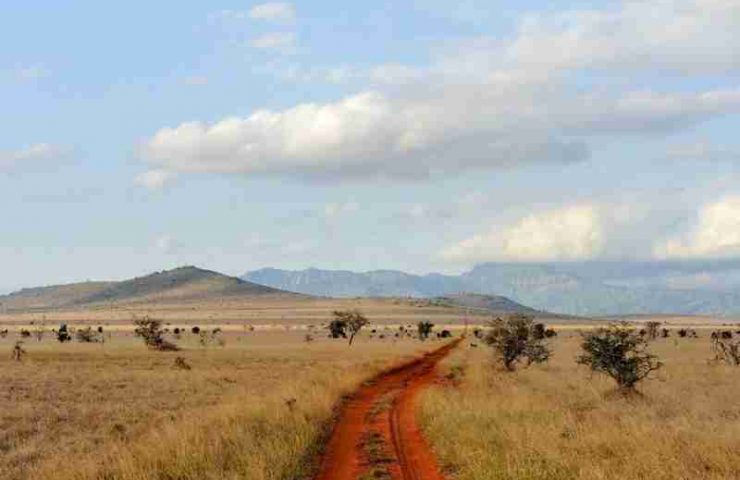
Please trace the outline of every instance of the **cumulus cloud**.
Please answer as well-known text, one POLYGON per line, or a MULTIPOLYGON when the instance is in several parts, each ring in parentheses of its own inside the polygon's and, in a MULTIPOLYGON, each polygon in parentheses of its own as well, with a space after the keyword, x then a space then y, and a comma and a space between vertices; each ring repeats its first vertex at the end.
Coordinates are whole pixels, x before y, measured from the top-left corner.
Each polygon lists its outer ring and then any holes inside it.
POLYGON ((294 50, 296 41, 296 36, 294 32, 271 32, 259 36, 251 41, 252 47, 265 50, 276 50, 285 53, 289 53, 294 50))
POLYGON ((249 10, 249 17, 254 20, 259 20, 273 22, 291 22, 295 20, 296 14, 295 8, 291 3, 283 2, 267 2, 269 3, 260 4, 253 7, 249 10))
POLYGON ((656 256, 662 258, 723 257, 740 255, 740 196, 732 195, 706 205, 700 210, 696 224, 687 232, 658 243, 654 250, 656 256))
POLYGON ((16 150, 6 151, 0 151, 0 170, 11 170, 17 167, 20 167, 26 164, 55 159, 65 155, 68 151, 66 148, 56 145, 45 143, 39 143, 16 150))
POLYGON ((532 213, 511 224, 493 228, 489 232, 471 237, 448 247, 442 251, 442 257, 447 261, 465 263, 499 260, 524 261, 550 261, 584 259, 591 258, 601 253, 605 244, 605 236, 604 229, 598 208, 590 205, 576 205, 543 212, 532 213))
POLYGON ((661 94, 653 92, 633 92, 618 96, 591 93, 551 96, 521 86, 509 88, 504 84, 491 83, 483 87, 447 88, 442 96, 419 94, 411 98, 391 97, 376 91, 369 91, 324 104, 306 103, 281 111, 259 110, 245 118, 228 118, 210 125, 198 121, 160 130, 143 146, 142 153, 153 164, 172 171, 354 176, 380 175, 400 177, 427 176, 435 172, 455 173, 471 168, 509 167, 538 161, 564 163, 581 161, 588 157, 588 148, 581 136, 634 134, 643 135, 651 131, 660 132, 688 125, 724 112, 740 111, 740 90, 721 90, 701 93, 661 94))
POLYGON ((169 181, 173 179, 175 175, 171 172, 163 170, 149 170, 138 175, 135 179, 135 183, 140 186, 153 190, 157 190, 163 188, 169 181))
MULTIPOLYGON (((627 135, 663 135, 723 115, 740 113, 740 88, 654 90, 622 81, 606 82, 594 88, 580 82, 594 70, 617 71, 617 80, 623 80, 625 70, 652 75, 666 68, 693 75, 735 71, 740 64, 740 4, 718 0, 634 0, 609 9, 527 15, 510 39, 474 39, 446 48, 428 65, 385 64, 359 70, 343 66, 337 78, 365 79, 372 86, 359 93, 323 103, 304 102, 282 110, 258 110, 244 117, 225 118, 212 124, 194 121, 160 129, 141 148, 142 156, 156 168, 176 172, 210 172, 343 178, 389 177, 394 178, 424 178, 439 173, 454 174, 471 169, 509 168, 534 162, 567 163, 589 159, 590 144, 627 135)), ((254 47, 289 52, 294 48, 295 36, 290 31, 267 34, 254 40, 254 47)), ((287 73, 298 80, 306 77, 292 68, 287 73)))

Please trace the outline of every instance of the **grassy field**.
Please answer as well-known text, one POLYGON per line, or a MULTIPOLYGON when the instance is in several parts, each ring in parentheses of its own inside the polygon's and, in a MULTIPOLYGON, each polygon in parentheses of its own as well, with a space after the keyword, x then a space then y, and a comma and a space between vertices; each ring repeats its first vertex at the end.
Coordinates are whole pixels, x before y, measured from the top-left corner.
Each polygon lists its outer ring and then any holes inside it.
POLYGON ((710 353, 708 335, 705 331, 700 339, 659 339, 650 347, 665 363, 665 367, 639 387, 641 395, 630 399, 614 393, 614 383, 610 379, 590 374, 586 368, 575 364, 574 359, 579 350, 579 337, 574 333, 559 336, 553 343, 555 353, 549 364, 507 373, 492 366, 492 352, 485 346, 463 348, 445 361, 444 369, 458 386, 440 386, 426 392, 422 401, 420 416, 425 430, 450 478, 458 480, 653 479, 740 479, 740 372, 738 368, 709 363, 710 353))
POLYGON ((167 303, 120 303, 82 308, 54 309, 43 309, 12 312, 0 310, 0 324, 11 327, 28 324, 55 326, 62 322, 78 325, 119 325, 130 326, 133 316, 148 315, 163 321, 182 324, 217 325, 239 329, 246 325, 262 326, 318 324, 329 321, 332 310, 359 309, 375 324, 401 324, 414 323, 422 319, 430 320, 436 324, 460 324, 467 315, 473 323, 483 323, 488 316, 483 312, 466 313, 463 309, 434 305, 425 300, 384 298, 356 298, 338 299, 276 296, 264 296, 239 299, 227 298, 219 300, 167 303))
POLYGON ((179 342, 186 349, 175 353, 151 352, 129 334, 116 333, 104 344, 56 343, 48 333, 42 342, 27 338, 24 347, 28 353, 22 362, 10 361, 10 351, 17 337, 0 340, 0 376, 0 478, 5 480, 28 479, 298 479, 307 473, 336 401, 363 379, 404 357, 431 346, 408 340, 371 341, 361 337, 350 350, 344 341, 332 341, 322 338, 306 344, 303 333, 252 332, 226 335, 226 345, 202 348, 192 334, 179 342), (176 356, 182 356, 193 369, 180 370, 173 367, 176 356))

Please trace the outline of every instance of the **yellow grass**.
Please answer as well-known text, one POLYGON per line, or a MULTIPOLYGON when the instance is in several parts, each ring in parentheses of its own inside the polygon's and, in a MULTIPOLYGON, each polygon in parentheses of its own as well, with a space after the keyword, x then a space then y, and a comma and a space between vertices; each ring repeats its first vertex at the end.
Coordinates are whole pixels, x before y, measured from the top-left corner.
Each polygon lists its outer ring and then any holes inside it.
POLYGON ((303 341, 303 333, 267 333, 229 334, 226 347, 200 348, 192 335, 179 342, 187 347, 183 352, 166 353, 146 351, 141 341, 124 334, 115 335, 105 345, 72 343, 60 345, 47 336, 40 344, 34 339, 25 340, 27 355, 22 363, 10 361, 10 350, 17 337, 0 340, 0 371, 0 478, 5 480, 26 479, 298 479, 306 474, 337 400, 364 378, 423 347, 418 342, 359 339, 350 350, 344 341, 318 340, 309 344, 303 341), (173 369, 174 357, 183 356, 193 369, 188 371, 173 369), (285 401, 294 397, 293 409, 285 401))
POLYGON ((611 379, 593 375, 573 361, 579 350, 576 334, 554 340, 555 355, 549 364, 508 374, 491 366, 491 351, 484 346, 464 348, 446 361, 446 370, 465 368, 465 373, 459 388, 441 387, 428 391, 422 399, 420 415, 424 429, 451 478, 460 480, 515 479, 740 479, 740 369, 708 363, 709 343, 706 332, 700 340, 671 339, 655 341, 652 348, 666 363, 654 380, 646 380, 639 388, 643 396, 628 399, 615 394, 611 379))

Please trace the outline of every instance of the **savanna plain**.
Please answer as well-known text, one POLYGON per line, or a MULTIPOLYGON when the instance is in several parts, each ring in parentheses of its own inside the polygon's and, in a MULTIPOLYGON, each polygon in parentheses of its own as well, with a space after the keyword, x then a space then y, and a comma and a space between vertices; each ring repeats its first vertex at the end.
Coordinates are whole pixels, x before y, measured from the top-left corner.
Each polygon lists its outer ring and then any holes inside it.
POLYGON ((445 476, 451 479, 740 479, 740 369, 711 361, 709 328, 698 328, 699 338, 658 338, 649 345, 665 366, 639 385, 636 395, 619 395, 611 381, 575 363, 581 339, 579 330, 593 328, 594 323, 548 320, 559 334, 547 341, 554 352, 548 362, 509 372, 496 365, 492 350, 470 333, 476 325, 483 326, 489 315, 414 301, 359 299, 337 301, 285 298, 234 304, 145 307, 137 306, 4 314, 0 319, 0 330, 9 329, 0 344, 0 476, 9 480, 42 479, 312 479, 342 399, 378 372, 441 346, 447 339, 420 340, 414 335, 397 335, 401 326, 415 332, 417 322, 432 320, 436 332, 448 327, 456 339, 463 335, 466 321, 468 335, 438 367, 437 382, 422 393, 417 406, 418 420, 445 476), (326 328, 334 309, 360 309, 371 320, 350 347, 346 339, 329 339, 326 328), (167 353, 149 348, 133 333, 132 318, 147 315, 163 319, 167 339, 181 348, 167 353), (102 326, 98 342, 58 342, 52 329, 65 322, 74 330, 102 326), (23 339, 20 361, 10 355, 23 329, 32 334, 23 339), (196 324, 204 334, 192 333, 196 324))

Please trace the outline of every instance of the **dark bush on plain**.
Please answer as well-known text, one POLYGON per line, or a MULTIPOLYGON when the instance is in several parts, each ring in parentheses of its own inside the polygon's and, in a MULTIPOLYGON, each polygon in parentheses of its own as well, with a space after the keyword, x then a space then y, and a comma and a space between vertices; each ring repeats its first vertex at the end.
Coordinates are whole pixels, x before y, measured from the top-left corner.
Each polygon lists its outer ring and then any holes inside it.
POLYGON ((536 338, 535 334, 536 328, 532 318, 522 315, 515 315, 505 319, 497 318, 489 322, 490 329, 485 337, 485 342, 495 350, 496 357, 507 370, 511 371, 515 370, 516 364, 523 361, 528 365, 545 362, 550 358, 551 352, 543 338, 536 338))
POLYGON ((592 371, 606 374, 615 380, 620 390, 633 390, 636 384, 646 378, 653 372, 659 369, 662 365, 655 355, 646 352, 648 341, 626 324, 615 324, 607 327, 602 327, 590 332, 583 333, 581 347, 583 352, 577 359, 578 363, 589 367, 592 371))

